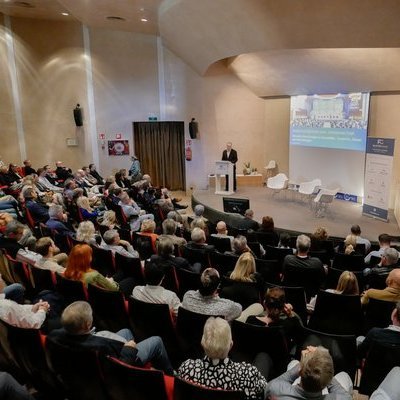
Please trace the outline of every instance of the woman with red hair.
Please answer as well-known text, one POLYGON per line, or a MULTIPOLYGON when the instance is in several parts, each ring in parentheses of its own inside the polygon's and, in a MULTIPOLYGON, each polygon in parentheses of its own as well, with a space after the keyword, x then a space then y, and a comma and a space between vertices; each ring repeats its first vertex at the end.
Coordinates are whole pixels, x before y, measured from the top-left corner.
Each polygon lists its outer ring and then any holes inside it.
POLYGON ((64 273, 65 277, 72 280, 81 280, 86 286, 90 283, 104 289, 115 291, 119 290, 119 285, 111 278, 107 278, 105 277, 97 271, 91 268, 92 254, 92 250, 90 246, 86 244, 79 244, 73 247, 69 255, 66 269, 64 273))

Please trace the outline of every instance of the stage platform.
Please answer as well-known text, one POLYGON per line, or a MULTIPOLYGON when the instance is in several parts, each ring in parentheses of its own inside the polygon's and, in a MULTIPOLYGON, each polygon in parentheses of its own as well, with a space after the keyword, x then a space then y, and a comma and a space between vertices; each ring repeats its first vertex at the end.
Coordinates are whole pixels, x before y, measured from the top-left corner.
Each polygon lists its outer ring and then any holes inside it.
MULTIPOLYGON (((377 241, 378 234, 385 233, 395 236, 400 236, 400 230, 395 218, 393 210, 389 210, 389 222, 385 222, 362 215, 362 204, 338 200, 334 200, 325 216, 321 218, 316 217, 306 202, 301 200, 298 194, 288 190, 272 195, 271 190, 265 187, 239 187, 237 193, 228 197, 245 198, 250 199, 250 207, 254 210, 256 220, 260 222, 263 216, 268 215, 273 217, 276 228, 309 233, 313 232, 318 225, 327 228, 329 235, 334 236, 345 237, 350 231, 351 224, 360 224, 362 235, 372 241, 377 241)), ((206 190, 197 190, 193 192, 193 201, 204 205, 212 209, 223 212, 223 195, 214 195, 214 188, 206 190)))

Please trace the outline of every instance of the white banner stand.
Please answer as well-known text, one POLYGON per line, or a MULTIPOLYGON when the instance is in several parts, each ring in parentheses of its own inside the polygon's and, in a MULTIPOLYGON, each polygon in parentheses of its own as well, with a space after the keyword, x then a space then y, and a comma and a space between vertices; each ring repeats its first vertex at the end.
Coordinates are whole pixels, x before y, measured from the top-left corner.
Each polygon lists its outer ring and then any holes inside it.
POLYGON ((215 165, 215 177, 216 181, 215 188, 215 194, 222 195, 230 195, 234 193, 233 186, 233 164, 229 161, 217 161, 215 165), (229 175, 229 184, 228 191, 222 190, 221 189, 221 178, 226 176, 224 175, 229 175))

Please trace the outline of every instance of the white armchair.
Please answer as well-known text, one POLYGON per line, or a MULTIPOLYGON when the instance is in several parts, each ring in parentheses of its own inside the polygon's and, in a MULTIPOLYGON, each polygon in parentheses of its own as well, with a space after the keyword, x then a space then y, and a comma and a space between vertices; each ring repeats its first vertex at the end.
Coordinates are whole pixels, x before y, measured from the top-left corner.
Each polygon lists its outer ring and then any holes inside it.
POLYGON ((311 200, 313 196, 317 194, 319 189, 322 184, 321 180, 319 179, 315 179, 313 180, 308 182, 304 182, 300 183, 299 187, 298 192, 303 198, 308 199, 311 203, 311 200))
POLYGON ((333 201, 340 188, 339 188, 332 190, 321 188, 319 192, 313 201, 315 206, 315 216, 318 217, 324 217, 326 212, 327 211, 329 206, 333 201))
POLYGON ((272 194, 273 193, 277 193, 284 189, 288 188, 288 183, 289 179, 284 173, 280 173, 275 176, 267 179, 267 186, 268 188, 273 190, 272 194))

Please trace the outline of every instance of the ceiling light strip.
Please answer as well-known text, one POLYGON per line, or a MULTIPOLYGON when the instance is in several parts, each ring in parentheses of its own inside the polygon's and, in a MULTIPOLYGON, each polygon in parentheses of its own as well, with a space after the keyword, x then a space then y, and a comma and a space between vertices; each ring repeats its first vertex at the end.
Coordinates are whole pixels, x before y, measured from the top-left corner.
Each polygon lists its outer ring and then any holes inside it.
POLYGON ((90 48, 90 35, 88 27, 86 25, 82 25, 83 33, 85 69, 86 71, 87 97, 89 112, 89 134, 91 141, 93 163, 99 168, 99 152, 97 140, 97 134, 96 117, 94 96, 93 83, 92 64, 90 48))
POLYGON ((9 64, 8 62, 11 82, 12 92, 15 114, 16 123, 21 162, 27 158, 25 138, 21 104, 17 72, 15 58, 15 54, 14 43, 11 24, 11 20, 9 16, 4 15, 4 20, 6 31, 5 37, 8 54, 9 64))

